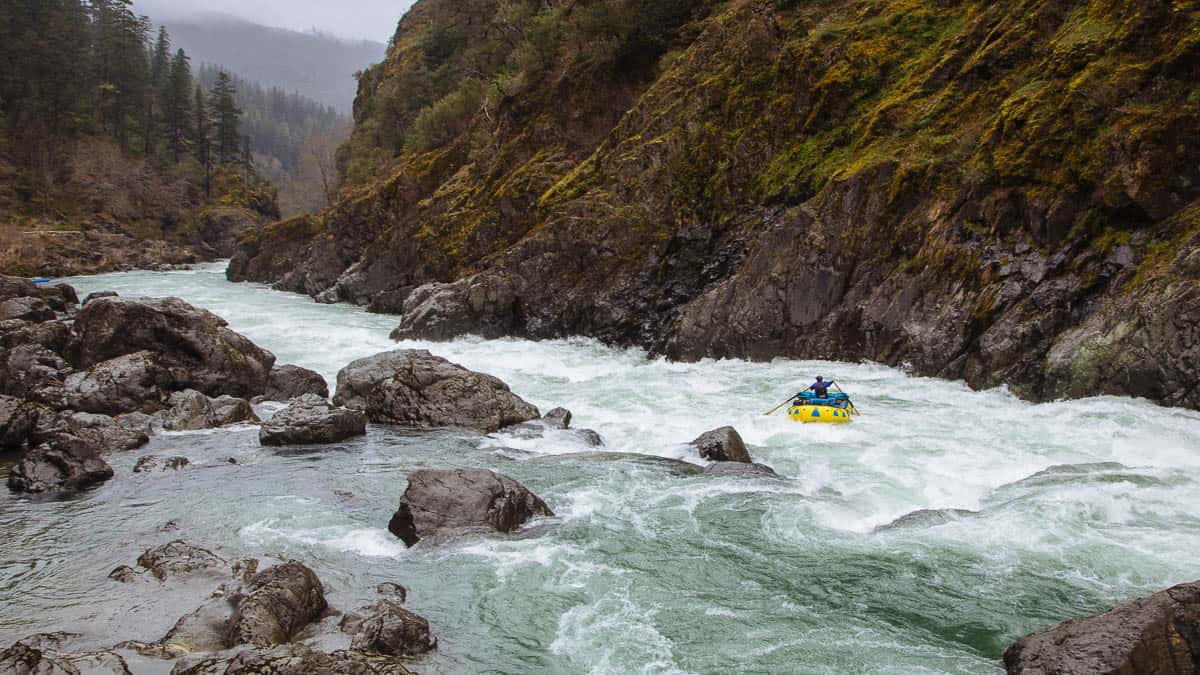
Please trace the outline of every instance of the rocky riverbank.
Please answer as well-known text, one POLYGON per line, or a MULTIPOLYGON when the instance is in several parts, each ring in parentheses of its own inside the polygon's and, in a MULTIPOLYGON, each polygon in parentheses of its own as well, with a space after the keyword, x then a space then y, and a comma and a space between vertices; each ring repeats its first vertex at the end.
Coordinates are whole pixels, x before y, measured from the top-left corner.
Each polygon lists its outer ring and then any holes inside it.
MULTIPOLYGON (((177 299, 137 299, 96 292, 80 303, 70 287, 43 288, 18 279, 2 278, 0 304, 10 316, 0 326, 0 439, 15 463, 8 482, 12 490, 63 495, 112 480, 136 480, 109 466, 112 457, 141 449, 159 431, 257 427, 262 445, 292 449, 339 443, 367 432, 371 424, 402 425, 421 435, 448 428, 521 440, 553 434, 570 435, 575 446, 602 449, 604 442, 595 431, 571 428, 572 413, 560 407, 543 414, 502 382, 423 351, 401 350, 354 361, 341 371, 332 403, 323 377, 295 366, 275 366, 275 356, 232 330, 220 318, 177 299)), ((419 655, 455 639, 405 607, 402 587, 392 584, 369 606, 330 607, 312 561, 235 559, 178 540, 149 549, 135 565, 113 569, 111 580, 173 604, 171 585, 212 583, 208 597, 155 642, 120 642, 105 650, 71 634, 29 636, 0 653, 0 669, 43 668, 137 672, 144 663, 165 662, 178 673, 229 673, 291 668, 304 672, 402 673, 421 666, 419 655)), ((1200 610, 1190 586, 1182 586, 1092 619, 1074 621, 1027 637, 1008 650, 1004 663, 1011 673, 1121 672, 1131 664, 1157 663, 1164 672, 1188 672, 1200 610)), ((406 546, 429 551, 466 537, 543 536, 557 524, 561 503, 541 497, 520 481, 497 471, 461 466, 450 469, 411 469, 393 497, 391 520, 378 522, 406 546)), ((661 462, 660 470, 679 479, 789 481, 769 467, 753 463, 752 449, 733 428, 722 426, 681 447, 684 456, 697 463, 661 462)), ((186 457, 146 454, 131 471, 161 475, 163 480, 188 480, 194 468, 186 457)), ((975 511, 912 513, 878 530, 883 534, 919 525, 976 517, 975 511)), ((578 461, 605 461, 610 455, 602 451, 583 454, 578 461)))

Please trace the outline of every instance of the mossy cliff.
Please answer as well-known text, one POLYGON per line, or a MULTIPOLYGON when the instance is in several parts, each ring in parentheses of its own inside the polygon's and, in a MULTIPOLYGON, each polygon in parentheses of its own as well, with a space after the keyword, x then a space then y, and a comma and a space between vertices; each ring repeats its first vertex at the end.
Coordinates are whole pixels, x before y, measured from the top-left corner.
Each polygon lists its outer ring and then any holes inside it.
POLYGON ((919 373, 966 379, 974 387, 1007 383, 1029 399, 1117 392, 1200 408, 1200 141, 1200 1, 1144 2, 1027 1, 1018 3, 804 0, 650 3, 622 0, 563 3, 421 0, 401 23, 389 60, 361 77, 356 133, 340 157, 348 180, 341 203, 327 212, 247 234, 231 269, 231 278, 266 280, 328 300, 348 300, 403 314, 397 336, 448 337, 466 332, 539 338, 584 333, 680 358, 798 356, 908 363, 919 373))

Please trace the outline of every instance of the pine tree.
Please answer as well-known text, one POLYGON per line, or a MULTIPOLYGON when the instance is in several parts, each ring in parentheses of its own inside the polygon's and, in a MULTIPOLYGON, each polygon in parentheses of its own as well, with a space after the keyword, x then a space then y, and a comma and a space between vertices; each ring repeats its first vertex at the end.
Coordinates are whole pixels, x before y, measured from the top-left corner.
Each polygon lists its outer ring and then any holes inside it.
POLYGON ((145 110, 143 124, 146 130, 143 153, 148 157, 154 154, 156 140, 163 125, 162 114, 162 102, 165 98, 171 62, 170 37, 165 27, 160 27, 150 58, 150 71, 149 76, 151 92, 145 99, 145 110))
POLYGON ((99 120, 123 148, 128 148, 129 122, 136 121, 144 108, 144 97, 148 94, 150 70, 146 48, 150 26, 147 18, 135 16, 131 8, 131 0, 90 0, 94 33, 93 46, 98 96, 96 108, 99 120))
POLYGON ((226 72, 220 71, 212 89, 212 101, 215 124, 215 142, 219 164, 223 165, 235 161, 241 146, 241 135, 239 129, 241 111, 235 103, 236 87, 226 72))
POLYGON ((195 89, 194 104, 194 116, 195 120, 194 133, 194 155, 202 170, 204 177, 204 188, 206 197, 211 195, 212 173, 212 144, 211 131, 212 125, 209 116, 207 101, 202 87, 198 84, 195 89))
POLYGON ((178 163, 185 152, 191 135, 192 112, 191 107, 193 88, 189 58, 181 48, 176 53, 171 62, 163 106, 166 135, 174 162, 178 163))

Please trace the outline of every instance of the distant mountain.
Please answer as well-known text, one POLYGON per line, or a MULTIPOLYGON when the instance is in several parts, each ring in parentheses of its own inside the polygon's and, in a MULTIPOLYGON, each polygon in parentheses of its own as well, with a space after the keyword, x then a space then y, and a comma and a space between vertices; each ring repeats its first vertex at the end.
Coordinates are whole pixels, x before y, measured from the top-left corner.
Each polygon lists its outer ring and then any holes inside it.
POLYGON ((223 15, 213 15, 202 18, 172 19, 161 22, 169 32, 174 46, 184 48, 195 64, 208 63, 220 65, 248 80, 302 95, 343 112, 351 110, 357 87, 353 74, 384 58, 387 47, 383 43, 367 41, 349 41, 321 33, 304 33, 259 25, 223 15))

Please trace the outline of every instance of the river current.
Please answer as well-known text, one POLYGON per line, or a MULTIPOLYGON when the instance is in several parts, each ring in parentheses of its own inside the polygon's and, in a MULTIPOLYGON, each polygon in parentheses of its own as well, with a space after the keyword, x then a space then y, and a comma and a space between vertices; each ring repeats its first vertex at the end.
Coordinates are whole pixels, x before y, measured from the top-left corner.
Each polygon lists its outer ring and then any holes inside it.
MULTIPOLYGON (((374 585, 391 580, 409 588, 409 607, 429 620, 441 642, 438 651, 413 663, 419 672, 600 673, 995 673, 1006 645, 1033 630, 1200 577, 1200 414, 1111 397, 1033 405, 1000 390, 982 391, 877 365, 803 361, 670 363, 583 339, 540 342, 463 339, 448 343, 407 343, 499 377, 541 410, 564 405, 575 413, 574 427, 598 430, 608 445, 598 454, 563 433, 533 440, 455 432, 420 433, 372 425, 367 438, 306 450, 260 448, 255 427, 158 435, 147 448, 110 457, 117 478, 83 495, 59 499, 29 498, 0 490, 0 645, 39 631, 69 630, 93 646, 158 638, 200 599, 187 595, 171 600, 108 580, 107 572, 153 546, 179 537, 232 558, 262 555, 300 559, 325 581, 332 606, 349 610, 371 601, 374 585), (515 477, 541 496, 557 514, 514 536, 475 536, 408 550, 385 530, 412 468, 486 467, 515 477), (783 479, 716 478, 693 475, 671 460, 691 458, 683 444, 710 428, 733 424, 746 439, 755 460, 775 467, 783 479), (848 426, 801 425, 763 413, 818 375, 836 377, 865 413, 848 426), (194 465, 179 473, 131 474, 136 458, 149 454, 186 455, 194 465)), ((205 265, 187 272, 113 274, 67 280, 81 292, 113 289, 124 295, 176 296, 213 311, 279 359, 320 371, 333 388, 338 370, 354 359, 398 347, 387 338, 397 319, 224 280, 224 265, 205 265)))

